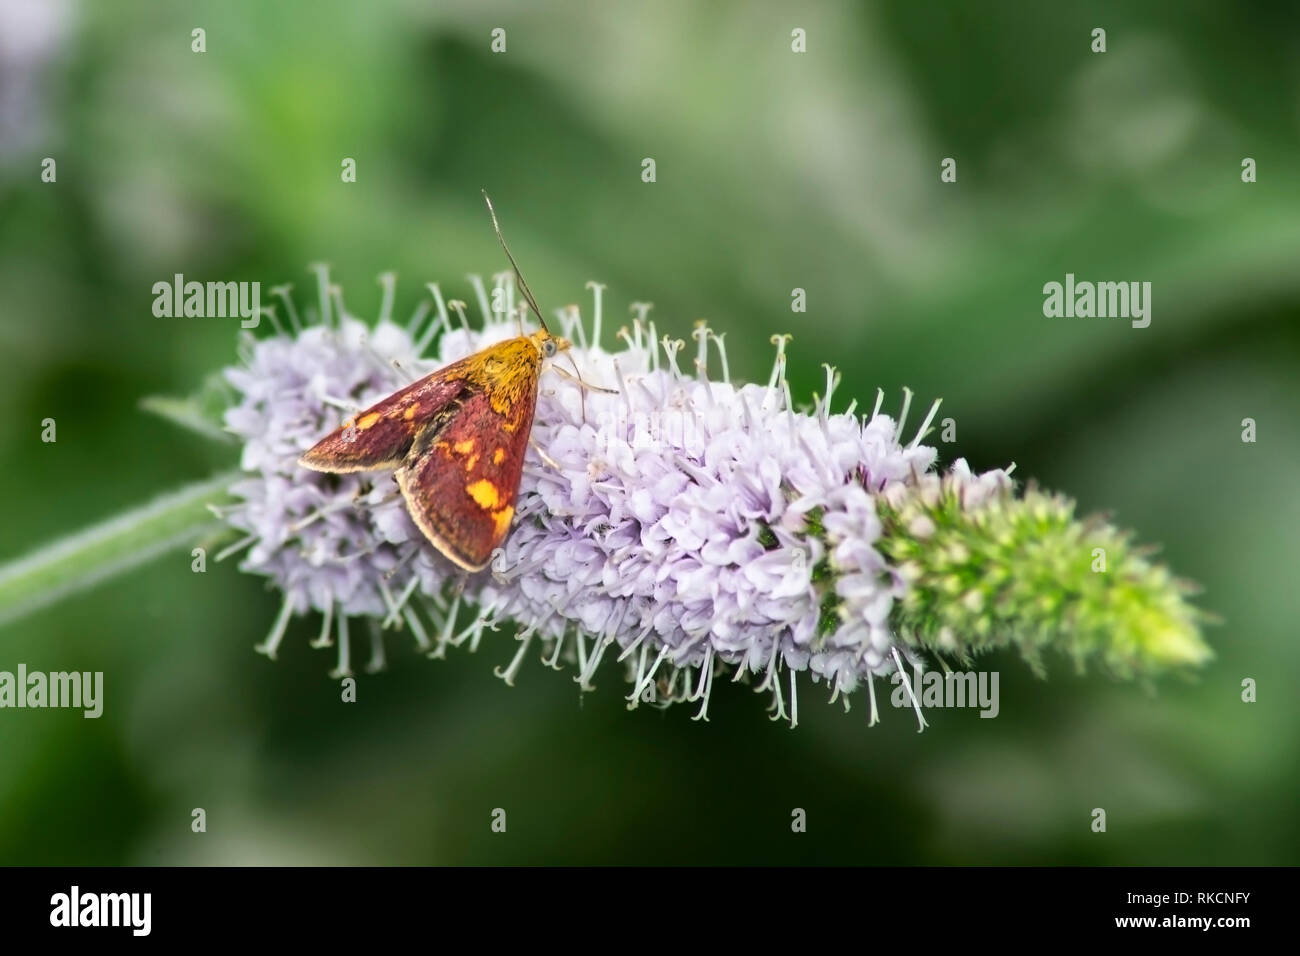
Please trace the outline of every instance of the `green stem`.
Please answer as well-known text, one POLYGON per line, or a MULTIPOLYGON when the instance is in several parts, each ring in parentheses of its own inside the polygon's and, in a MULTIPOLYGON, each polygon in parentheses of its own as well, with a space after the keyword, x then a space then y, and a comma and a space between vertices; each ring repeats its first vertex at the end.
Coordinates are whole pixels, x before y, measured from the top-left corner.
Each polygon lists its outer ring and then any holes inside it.
POLYGON ((0 567, 0 627, 68 595, 132 569, 168 551, 197 541, 204 535, 224 527, 208 507, 230 501, 227 489, 241 474, 235 470, 189 486, 55 542, 0 567))

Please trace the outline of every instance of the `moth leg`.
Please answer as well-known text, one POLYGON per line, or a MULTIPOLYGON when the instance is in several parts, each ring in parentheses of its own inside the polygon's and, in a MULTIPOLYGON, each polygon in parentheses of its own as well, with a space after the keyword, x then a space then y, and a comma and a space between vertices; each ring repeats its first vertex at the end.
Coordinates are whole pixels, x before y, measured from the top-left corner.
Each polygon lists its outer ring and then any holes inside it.
MULTIPOLYGON (((586 422, 585 407, 585 391, 589 390, 602 392, 608 394, 620 394, 615 390, 589 384, 582 380, 580 376, 570 373, 557 365, 552 364, 551 369, 557 373, 577 383, 580 387, 580 401, 582 420, 586 422)), ((576 372, 576 362, 574 368, 576 372)))
POLYGON ((616 395, 620 393, 617 390, 591 384, 586 382, 579 377, 557 365, 551 365, 551 370, 576 383, 583 389, 607 394, 616 395))
POLYGON ((558 472, 562 470, 561 466, 543 450, 539 443, 530 435, 529 442, 541 458, 544 463, 558 472))

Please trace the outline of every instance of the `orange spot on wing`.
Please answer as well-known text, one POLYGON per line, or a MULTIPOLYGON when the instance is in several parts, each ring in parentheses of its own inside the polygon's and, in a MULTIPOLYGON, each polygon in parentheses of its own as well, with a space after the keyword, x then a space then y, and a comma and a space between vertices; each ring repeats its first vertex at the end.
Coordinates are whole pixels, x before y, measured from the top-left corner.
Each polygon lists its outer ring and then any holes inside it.
POLYGON ((508 528, 513 516, 514 510, 512 506, 507 506, 492 513, 495 524, 495 532, 498 537, 502 536, 508 528))
POLYGON ((364 430, 369 428, 375 424, 381 417, 380 413, 372 412, 361 417, 357 422, 357 428, 364 430))
POLYGON ((477 504, 485 510, 495 510, 500 503, 500 496, 497 487, 490 481, 486 479, 481 479, 466 486, 466 491, 477 504))
POLYGON ((407 420, 413 420, 417 411, 416 405, 412 404, 407 408, 403 414, 403 417, 407 420))
POLYGON ((475 449, 476 441, 470 438, 469 440, 461 441, 454 444, 453 449, 456 453, 463 456, 470 454, 475 449))
POLYGON ((476 453, 468 458, 465 465, 465 469, 467 472, 472 471, 479 458, 479 457, 476 453))
POLYGON ((503 449, 498 448, 494 453, 493 458, 493 463, 498 466, 504 460, 505 454, 503 449))

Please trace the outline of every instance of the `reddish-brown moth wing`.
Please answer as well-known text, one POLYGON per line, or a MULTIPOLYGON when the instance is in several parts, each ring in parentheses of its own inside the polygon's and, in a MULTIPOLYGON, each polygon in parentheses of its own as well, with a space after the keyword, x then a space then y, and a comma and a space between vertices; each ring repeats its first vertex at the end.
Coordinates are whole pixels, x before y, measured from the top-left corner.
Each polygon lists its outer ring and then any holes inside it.
POLYGON ((505 416, 493 409, 488 392, 469 393, 460 403, 458 411, 428 444, 422 437, 395 476, 413 518, 427 538, 455 563, 471 571, 483 569, 507 534, 512 519, 536 402, 535 385, 507 409, 505 416))
POLYGON ((380 401, 320 441, 298 460, 302 466, 320 471, 339 473, 397 468, 396 479, 412 518, 426 538, 454 563, 472 572, 485 568, 494 549, 503 541, 510 526, 535 408, 542 356, 569 345, 544 330, 498 343, 434 373, 380 401))
POLYGON ((299 465, 318 471, 336 473, 392 469, 400 466, 419 433, 437 422, 466 390, 467 383, 457 367, 464 364, 463 360, 412 383, 350 418, 300 457, 299 465))

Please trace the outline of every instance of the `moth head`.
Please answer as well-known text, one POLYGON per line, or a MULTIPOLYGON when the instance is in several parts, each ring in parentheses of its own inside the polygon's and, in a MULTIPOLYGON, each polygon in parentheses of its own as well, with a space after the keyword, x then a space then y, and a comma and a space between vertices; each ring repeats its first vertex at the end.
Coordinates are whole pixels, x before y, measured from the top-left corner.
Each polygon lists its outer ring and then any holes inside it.
POLYGON ((544 329, 533 333, 530 337, 543 358, 551 358, 560 352, 567 350, 571 347, 571 343, 566 339, 552 335, 544 329))

